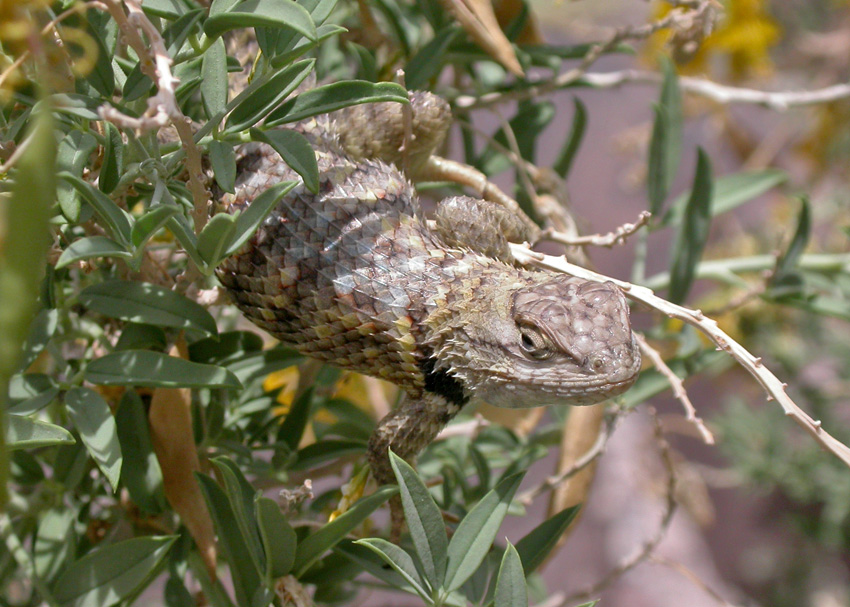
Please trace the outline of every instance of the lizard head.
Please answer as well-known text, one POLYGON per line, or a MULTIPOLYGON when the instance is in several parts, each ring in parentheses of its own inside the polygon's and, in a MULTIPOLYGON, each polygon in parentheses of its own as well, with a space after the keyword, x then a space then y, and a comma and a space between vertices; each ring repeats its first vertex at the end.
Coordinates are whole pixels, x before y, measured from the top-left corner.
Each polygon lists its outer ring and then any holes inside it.
POLYGON ((504 313, 493 315, 475 330, 477 343, 488 342, 476 366, 473 396, 496 406, 515 408, 552 404, 589 405, 620 394, 634 384, 640 368, 640 351, 629 324, 629 309, 623 294, 611 283, 600 283, 559 275, 516 290, 501 303, 504 313))

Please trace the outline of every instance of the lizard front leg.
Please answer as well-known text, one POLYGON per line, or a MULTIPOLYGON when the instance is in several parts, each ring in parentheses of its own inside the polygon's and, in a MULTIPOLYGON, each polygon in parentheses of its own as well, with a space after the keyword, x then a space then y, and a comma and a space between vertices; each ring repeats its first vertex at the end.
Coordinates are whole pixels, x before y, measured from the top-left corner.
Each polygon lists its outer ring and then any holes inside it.
MULTIPOLYGON (((420 398, 405 397, 401 404, 382 419, 370 437, 367 452, 368 461, 374 477, 379 484, 395 483, 395 478, 389 459, 389 449, 412 464, 421 450, 431 442, 448 422, 457 414, 461 407, 438 394, 425 391, 420 398)), ((390 500, 391 516, 391 537, 395 542, 399 539, 404 523, 404 517, 399 496, 395 496, 390 500)))

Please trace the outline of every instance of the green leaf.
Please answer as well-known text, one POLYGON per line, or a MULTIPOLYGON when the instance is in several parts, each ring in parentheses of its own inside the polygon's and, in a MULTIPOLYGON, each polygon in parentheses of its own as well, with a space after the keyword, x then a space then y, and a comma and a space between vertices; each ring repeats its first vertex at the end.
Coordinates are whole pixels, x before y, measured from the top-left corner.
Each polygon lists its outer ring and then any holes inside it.
POLYGON ((255 593, 262 585, 260 575, 253 565, 251 554, 245 539, 240 530, 239 526, 233 524, 236 515, 226 494, 212 478, 203 474, 195 473, 205 498, 215 525, 220 546, 224 549, 229 564, 238 605, 243 606, 250 605, 255 593))
MULTIPOLYGON (((804 197, 801 201, 801 206, 794 235, 787 249, 777 260, 776 268, 770 280, 770 289, 768 294, 772 297, 787 299, 802 294, 805 285, 803 276, 795 270, 798 261, 808 243, 811 231, 810 205, 808 199, 804 197)), ((811 299, 803 304, 803 308, 813 311, 821 307, 825 313, 829 305, 823 306, 827 301, 822 298, 811 299), (820 306, 816 301, 820 299, 820 306)), ((844 318, 848 313, 845 308, 840 315, 844 318)))
POLYGON ((57 176, 70 185, 90 203, 113 237, 123 245, 129 248, 132 221, 132 217, 101 191, 76 176, 66 172, 62 172, 57 176))
POLYGON ((432 39, 411 58, 405 69, 405 83, 409 90, 419 90, 427 86, 428 82, 437 76, 446 64, 446 52, 463 29, 454 23, 435 33, 432 39))
POLYGON ((219 213, 211 218, 198 237, 198 254, 210 268, 216 267, 227 255, 228 246, 236 232, 237 226, 237 217, 228 213, 219 213))
POLYGON ((99 394, 88 388, 75 387, 68 391, 65 397, 66 408, 72 421, 79 432, 83 442, 95 462, 106 477, 115 492, 120 478, 123 458, 115 421, 108 404, 99 394))
POLYGON ((115 81, 112 66, 112 55, 108 50, 104 41, 95 29, 91 26, 91 22, 88 18, 82 21, 85 25, 85 31, 89 38, 96 46, 96 56, 94 66, 85 76, 86 80, 91 84, 93 88, 105 98, 111 99, 114 92, 115 81))
POLYGON ((236 165, 236 158, 233 146, 228 143, 216 140, 212 140, 208 146, 209 158, 216 182, 223 192, 235 193, 236 165))
POLYGON ((156 514, 163 512, 166 506, 163 490, 162 472, 154 451, 149 431, 148 419, 144 404, 135 390, 127 390, 120 401, 115 417, 124 463, 121 476, 122 481, 134 503, 149 513, 156 514))
POLYGON ((348 510, 307 537, 297 545, 295 561, 292 569, 297 577, 303 575, 326 551, 330 549, 367 518, 379 507, 397 492, 397 488, 384 486, 371 495, 359 500, 348 510))
POLYGON ((407 91, 398 84, 386 82, 379 83, 351 80, 324 85, 304 92, 287 100, 269 115, 264 123, 267 128, 301 120, 309 117, 334 111, 357 104, 389 101, 403 103, 408 103, 407 91))
POLYGON ((276 73, 266 82, 259 86, 242 100, 233 110, 228 117, 225 124, 225 132, 240 132, 259 123, 263 118, 295 90, 300 83, 309 75, 315 65, 315 59, 306 59, 297 62, 276 73))
POLYGON ((513 497, 523 478, 524 471, 505 478, 492 490, 487 493, 469 512, 460 523, 448 547, 448 553, 446 573, 446 590, 451 591, 461 587, 476 570, 486 556, 496 536, 513 497))
POLYGON ((446 573, 448 542, 445 525, 440 512, 430 493, 413 468, 405 461, 390 451, 390 462, 397 480, 405 517, 416 552, 422 564, 426 578, 433 588, 442 587, 446 573))
POLYGON ((294 563, 297 544, 296 534, 274 500, 260 496, 255 501, 255 514, 264 551, 266 562, 266 577, 268 581, 288 574, 291 570, 294 563))
POLYGON ((314 391, 312 385, 308 389, 304 390, 292 404, 278 432, 277 437, 279 441, 284 442, 293 451, 297 450, 302 438, 308 422, 310 418, 314 391))
POLYGON ((134 247, 140 248, 165 225, 168 220, 173 216, 180 213, 180 208, 175 205, 169 204, 161 204, 154 207, 138 218, 131 230, 131 242, 134 247))
POLYGON ((168 552, 175 540, 175 536, 135 538, 97 548, 68 567, 54 584, 54 598, 61 607, 101 607, 114 604, 128 597, 133 596, 158 574, 168 552))
POLYGON ((132 350, 136 349, 162 351, 166 350, 167 344, 167 338, 164 330, 160 327, 148 324, 130 323, 126 323, 115 346, 115 350, 132 350))
POLYGON ((647 181, 649 204, 649 211, 656 217, 660 214, 677 171, 680 159, 682 121, 681 98, 676 71, 671 61, 665 59, 662 66, 664 76, 659 104, 654 107, 655 117, 649 149, 648 174, 647 181))
POLYGON ((278 130, 262 131, 258 129, 251 129, 251 136, 256 141, 261 141, 272 146, 285 162, 302 177, 306 188, 314 193, 318 193, 319 183, 319 172, 315 152, 305 136, 293 130, 278 130))
POLYGON ((207 115, 211 119, 219 114, 224 112, 227 104, 228 84, 227 57, 224 40, 220 38, 213 42, 203 55, 201 70, 202 78, 200 86, 201 95, 207 115))
POLYGON ((23 346, 22 353, 22 359, 19 365, 19 370, 25 370, 31 365, 45 348, 55 332, 58 325, 59 317, 59 313, 58 309, 42 309, 35 317, 30 325, 29 334, 23 346))
POLYGON ((167 222, 167 226, 186 252, 199 269, 205 270, 205 265, 197 250, 197 239, 186 217, 180 214, 172 216, 167 222))
POLYGON ((574 111, 571 129, 568 137, 560 151, 553 165, 553 169, 557 174, 563 178, 567 178, 576 154, 583 138, 586 129, 587 119, 587 114, 585 105, 578 97, 574 97, 573 101, 574 107, 574 111))
POLYGON ((104 122, 105 130, 104 156, 98 180, 98 185, 101 191, 105 193, 109 193, 113 191, 119 182, 123 168, 123 140, 120 132, 116 126, 108 122, 104 122))
POLYGON ((519 555, 513 545, 508 542, 500 566, 496 583, 494 607, 528 607, 528 600, 525 576, 519 555))
POLYGON ((522 561, 525 572, 529 574, 542 565, 548 555, 556 546, 561 536, 573 521, 579 511, 580 506, 574 506, 563 510, 540 524, 520 540, 516 545, 516 549, 522 561))
POLYGON ((296 461, 290 465, 290 470, 294 471, 310 469, 328 461, 335 460, 352 455, 359 455, 365 452, 367 444, 365 441, 353 440, 342 440, 324 439, 324 440, 308 445, 298 451, 296 461))
POLYGON ((6 441, 8 450, 25 449, 30 449, 61 444, 72 444, 76 442, 72 435, 66 430, 59 426, 27 417, 16 415, 6 415, 6 441))
POLYGON ((669 300, 674 303, 681 303, 685 298, 693 282, 696 266, 699 261, 707 239, 711 221, 712 183, 711 166, 707 154, 698 147, 698 160, 691 194, 685 212, 684 222, 679 231, 672 250, 671 282, 669 292, 669 300))
MULTIPOLYGON (((89 163, 90 156, 97 148, 98 143, 95 137, 89 133, 77 130, 72 130, 60 141, 57 153, 57 171, 65 171, 78 177, 82 175, 83 170, 89 163)), ((66 182, 59 182, 57 192, 57 198, 61 211, 68 221, 75 222, 79 221, 81 207, 80 196, 78 192, 66 182)))
POLYGON ((225 256, 234 254, 251 238, 259 226, 271 212, 280 200, 284 196, 298 184, 294 181, 286 181, 271 186, 254 199, 245 211, 239 214, 236 225, 236 230, 225 256))
POLYGON ((291 29, 311 40, 316 39, 316 28, 309 12, 291 0, 247 0, 234 6, 230 10, 210 16, 204 24, 204 31, 208 37, 214 38, 230 30, 251 27, 267 27, 291 29))
POLYGON ((234 374, 221 367, 191 362, 183 359, 158 352, 142 350, 130 350, 108 354, 93 361, 86 367, 85 378, 92 383, 103 385, 131 385, 155 387, 241 388, 241 384, 234 374))
MULTIPOLYGON (((713 186, 713 194, 711 206, 713 216, 718 216, 752 200, 771 189, 787 181, 787 174, 780 170, 774 169, 765 169, 757 171, 747 171, 724 176, 716 179, 713 186)), ((664 227, 678 225, 682 220, 689 195, 687 191, 675 199, 660 225, 664 227)))
POLYGON ((247 331, 230 331, 219 334, 218 338, 207 338, 196 341, 189 345, 189 359, 196 362, 211 363, 217 363, 234 356, 261 351, 264 343, 258 334, 247 331))
POLYGON ((144 323, 168 327, 197 330, 209 335, 217 334, 216 322, 204 307, 178 293, 153 284, 131 281, 112 280, 89 286, 80 293, 79 298, 80 303, 94 311, 107 316, 137 323, 144 323))
POLYGON ((86 259, 105 257, 112 257, 126 259, 130 259, 133 255, 129 252, 125 246, 105 236, 94 236, 82 238, 71 243, 62 253, 56 263, 56 269, 61 269, 73 263, 86 259))
POLYGON ((423 580, 410 554, 400 547, 380 538, 370 538, 354 541, 355 544, 367 547, 380 557, 408 583, 427 604, 433 604, 431 593, 428 589, 427 582, 423 580))
POLYGON ((33 559, 36 575, 48 582, 53 580, 68 567, 69 563, 74 560, 77 543, 77 535, 75 531, 75 519, 78 514, 78 510, 63 503, 40 514, 38 530, 33 549, 33 559))
POLYGON ((233 461, 226 457, 220 456, 212 460, 218 471, 219 477, 223 480, 227 497, 234 515, 231 524, 235 520, 249 553, 250 558, 259 576, 264 576, 266 570, 265 555, 254 513, 254 502, 257 491, 253 488, 233 461))

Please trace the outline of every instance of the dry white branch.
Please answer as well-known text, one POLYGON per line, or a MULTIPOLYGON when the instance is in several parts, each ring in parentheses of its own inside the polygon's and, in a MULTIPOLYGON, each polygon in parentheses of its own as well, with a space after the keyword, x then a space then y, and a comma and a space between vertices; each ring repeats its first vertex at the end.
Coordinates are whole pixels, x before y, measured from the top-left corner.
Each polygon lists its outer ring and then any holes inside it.
POLYGON ((685 411, 686 420, 695 426, 705 443, 711 445, 715 443, 714 436, 705 425, 702 419, 696 415, 696 410, 689 398, 681 380, 666 363, 656 349, 649 345, 645 338, 640 334, 636 334, 636 338, 642 351, 652 362, 656 368, 669 382, 675 398, 680 401, 685 411))
POLYGON ((120 126, 142 130, 162 127, 170 122, 177 132, 185 151, 189 188, 192 193, 194 208, 193 215, 195 232, 199 234, 207 220, 210 195, 204 184, 201 153, 194 141, 194 135, 188 118, 182 113, 176 100, 175 85, 180 81, 174 77, 170 68, 172 62, 161 34, 144 13, 137 0, 123 0, 128 12, 115 0, 103 0, 103 4, 116 22, 127 41, 139 57, 142 72, 157 84, 158 93, 148 100, 148 109, 140 120, 120 113, 110 106, 102 106, 99 111, 101 117, 120 126), (144 33, 149 42, 149 46, 143 40, 140 31, 144 33))
POLYGON ((529 250, 526 246, 511 244, 512 256, 520 262, 592 280, 603 282, 609 281, 619 286, 627 297, 696 327, 714 342, 718 348, 731 356, 758 381, 768 395, 768 400, 776 400, 787 415, 807 431, 816 441, 850 467, 850 448, 829 434, 822 428, 820 420, 815 420, 797 405, 785 392, 786 385, 762 364, 761 359, 754 356, 719 328, 716 321, 703 315, 700 311, 673 304, 655 295, 650 289, 596 273, 567 262, 565 258, 549 256, 529 250))
POLYGON ((623 244, 627 238, 635 233, 643 226, 647 224, 652 215, 647 211, 642 211, 635 223, 626 223, 618 227, 613 231, 606 234, 597 234, 582 236, 573 236, 551 229, 544 230, 541 236, 541 240, 547 240, 570 246, 586 246, 590 245, 608 247, 623 244))

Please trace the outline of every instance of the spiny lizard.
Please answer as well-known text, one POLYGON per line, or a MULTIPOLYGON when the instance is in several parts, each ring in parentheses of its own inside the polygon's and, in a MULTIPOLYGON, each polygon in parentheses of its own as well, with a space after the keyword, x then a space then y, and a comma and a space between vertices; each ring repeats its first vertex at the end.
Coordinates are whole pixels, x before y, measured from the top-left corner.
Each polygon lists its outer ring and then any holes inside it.
MULTIPOLYGON (((406 400, 379 423, 368 444, 368 460, 378 483, 394 482, 387 449, 409 460, 416 456, 470 399, 505 407, 529 407, 547 404, 588 405, 624 392, 637 378, 641 358, 630 328, 628 305, 616 286, 515 266, 507 243, 534 239, 529 221, 494 203, 462 196, 442 200, 432 221, 424 219, 414 187, 393 163, 402 161, 403 117, 400 104, 363 105, 296 125, 315 147, 321 179, 318 195, 300 185, 287 194, 245 247, 219 267, 218 276, 244 314, 257 325, 304 355, 341 367, 395 382, 406 392, 406 400)), ((299 177, 265 144, 247 144, 240 151, 236 195, 222 195, 221 202, 230 211, 243 208, 268 186, 299 177)), ((414 93, 412 99, 414 141, 420 145, 405 159, 415 172, 424 167, 449 126, 450 113, 444 100, 427 93, 414 93)))

